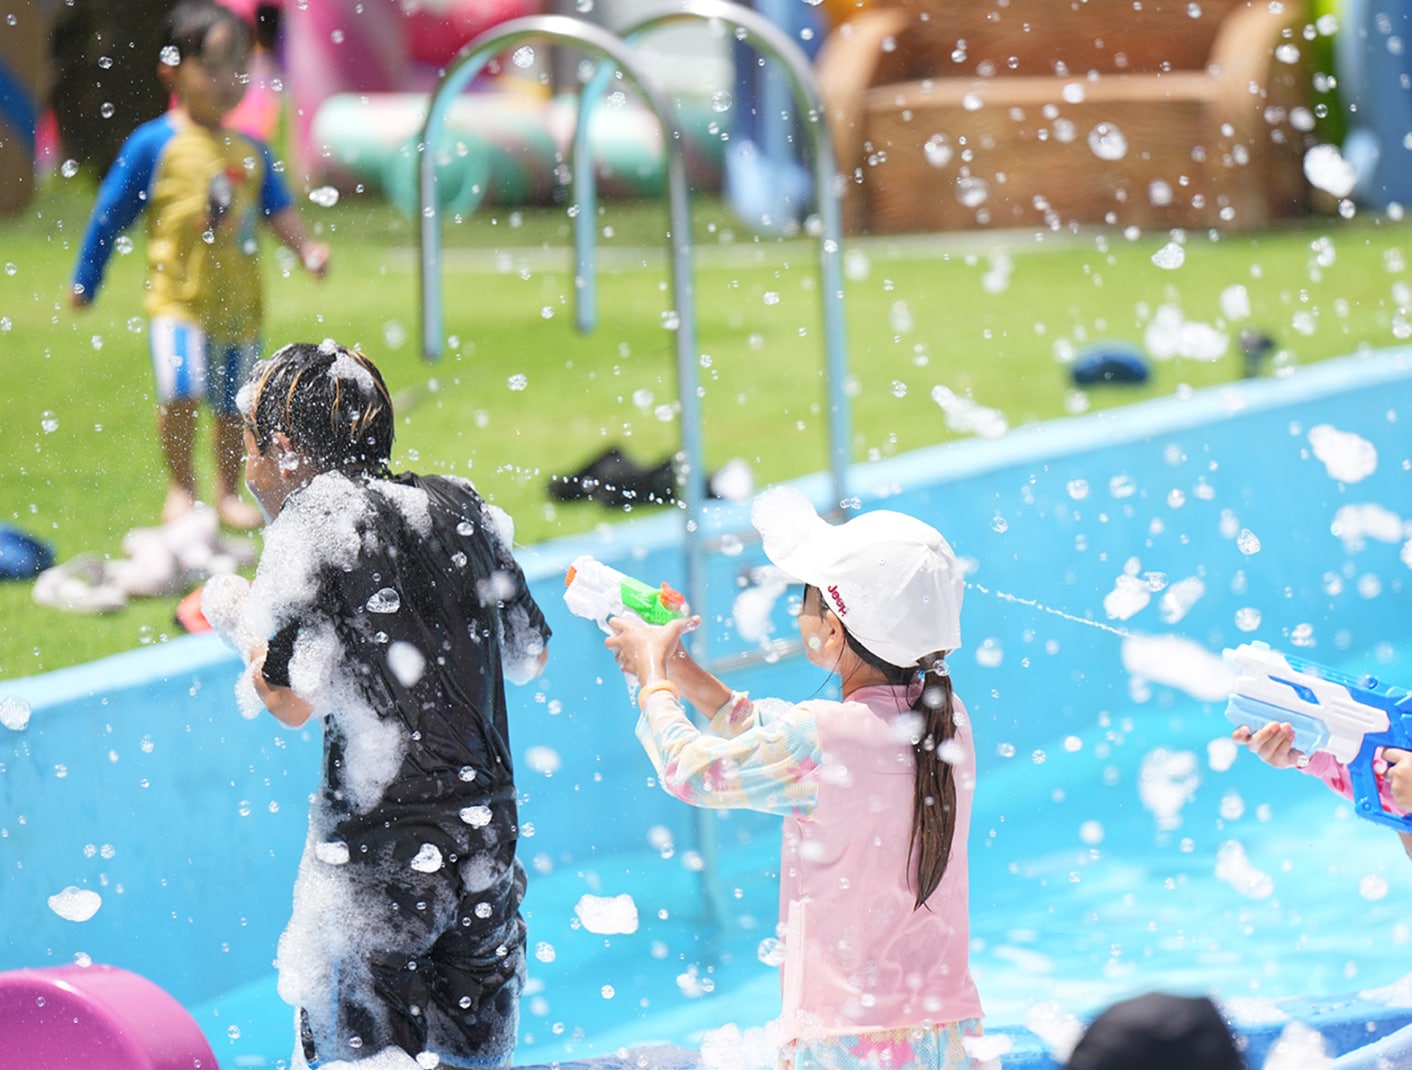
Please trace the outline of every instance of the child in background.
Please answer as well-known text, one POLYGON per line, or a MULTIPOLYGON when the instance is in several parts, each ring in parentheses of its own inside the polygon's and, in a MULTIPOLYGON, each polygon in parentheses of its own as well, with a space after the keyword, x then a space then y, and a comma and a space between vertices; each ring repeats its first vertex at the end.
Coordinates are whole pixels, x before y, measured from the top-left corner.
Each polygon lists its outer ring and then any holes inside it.
POLYGON ((73 277, 71 303, 78 309, 94 301, 117 238, 146 211, 148 272, 145 307, 150 319, 150 347, 157 383, 159 441, 170 481, 162 518, 168 522, 195 506, 197 499, 192 454, 199 403, 204 397, 213 415, 217 514, 225 524, 244 531, 260 526, 260 513, 239 495, 241 424, 234 397, 258 356, 262 311, 257 223, 263 218, 281 242, 296 252, 306 269, 321 278, 327 269, 328 247, 308 237, 266 146, 223 125, 245 93, 252 30, 231 11, 209 0, 185 0, 172 10, 162 30, 157 73, 174 98, 167 114, 138 128, 128 139, 100 189, 73 277))
POLYGON ((519 828, 503 679, 524 682, 540 672, 550 632, 512 555, 509 519, 460 478, 388 473, 394 425, 391 399, 377 367, 357 351, 329 342, 286 346, 257 366, 241 395, 248 486, 270 519, 254 582, 228 577, 208 583, 201 600, 209 620, 241 649, 249 665, 237 690, 243 712, 257 716, 260 703, 287 726, 323 718, 324 778, 314 799, 291 920, 279 944, 280 994, 300 1011, 302 1056, 310 1063, 371 1058, 390 1048, 442 1069, 507 1064, 516 1042, 519 997, 525 976, 524 871, 515 856, 519 828))
POLYGON ((653 627, 632 616, 611 619, 616 634, 605 640, 623 671, 640 681, 638 735, 668 792, 696 806, 755 809, 785 818, 781 868, 782 1016, 777 1024, 781 1068, 935 1070, 979 1066, 966 1047, 980 1032, 981 1004, 969 972, 967 844, 975 773, 974 747, 965 708, 953 692, 944 657, 960 645, 961 567, 937 530, 909 516, 879 509, 833 527, 794 488, 777 488, 758 497, 751 514, 772 563, 805 588, 798 623, 809 661, 840 677, 843 702, 815 699, 788 706, 734 692, 690 658, 679 639, 699 618, 653 627), (703 730, 683 710, 682 697, 710 720, 703 730))

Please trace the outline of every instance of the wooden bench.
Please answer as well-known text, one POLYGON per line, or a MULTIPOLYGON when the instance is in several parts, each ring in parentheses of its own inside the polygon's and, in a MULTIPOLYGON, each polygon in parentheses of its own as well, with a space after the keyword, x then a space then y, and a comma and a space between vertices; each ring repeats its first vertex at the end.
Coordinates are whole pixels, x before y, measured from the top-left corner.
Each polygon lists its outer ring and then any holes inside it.
POLYGON ((1307 101, 1303 2, 1271 0, 901 0, 887 7, 867 7, 830 33, 818 58, 817 71, 842 174, 844 229, 850 233, 886 233, 992 227, 1059 227, 1074 223, 1153 228, 1194 227, 1248 230, 1305 210, 1309 196, 1301 164, 1312 117, 1307 101))

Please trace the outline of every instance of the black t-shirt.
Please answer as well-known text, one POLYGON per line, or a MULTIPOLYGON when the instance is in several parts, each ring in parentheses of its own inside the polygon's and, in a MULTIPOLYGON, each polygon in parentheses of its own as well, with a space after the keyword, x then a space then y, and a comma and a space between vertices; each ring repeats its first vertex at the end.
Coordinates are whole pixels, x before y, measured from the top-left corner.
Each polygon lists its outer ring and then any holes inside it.
POLYGON ((333 474, 323 474, 289 500, 268 533, 257 581, 274 625, 264 671, 268 682, 301 688, 300 658, 325 727, 324 804, 334 827, 323 831, 354 846, 418 826, 424 839, 457 853, 516 838, 515 797, 504 688, 503 660, 528 660, 542 650, 551 633, 500 530, 498 517, 464 479, 404 474, 386 480, 333 474), (387 761, 388 748, 401 748, 401 762, 374 780, 381 793, 369 798, 366 767, 387 761), (271 554, 306 555, 301 567, 265 566, 271 554))

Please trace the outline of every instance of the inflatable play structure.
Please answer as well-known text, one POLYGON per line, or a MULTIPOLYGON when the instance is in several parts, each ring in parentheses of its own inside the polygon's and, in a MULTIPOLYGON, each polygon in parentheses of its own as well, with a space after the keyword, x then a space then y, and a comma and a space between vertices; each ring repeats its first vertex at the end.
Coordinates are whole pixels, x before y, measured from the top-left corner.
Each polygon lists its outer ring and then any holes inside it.
MULTIPOLYGON (((415 210, 418 133, 426 117, 427 96, 434 83, 417 64, 444 67, 473 36, 469 19, 459 19, 436 52, 429 51, 437 39, 423 29, 426 47, 415 49, 412 68, 385 56, 397 19, 336 18, 345 33, 336 44, 327 9, 311 20, 306 12, 289 19, 286 58, 291 106, 308 121, 293 132, 304 142, 300 154, 311 181, 378 189, 409 214, 415 210), (334 72, 351 41, 357 52, 374 54, 357 86, 331 75, 305 81, 297 72, 304 68, 334 72)), ((440 205, 454 212, 470 212, 481 203, 542 204, 562 200, 579 102, 575 92, 555 93, 533 47, 500 58, 496 73, 482 76, 446 115, 451 140, 440 148, 437 162, 440 205)), ((742 121, 759 128, 753 91, 704 88, 676 100, 680 130, 686 140, 689 176, 696 188, 720 188, 723 165, 739 157, 754 166, 733 167, 743 218, 751 222, 781 211, 773 199, 778 169, 767 165, 781 152, 792 156, 788 138, 777 136, 764 152, 754 131, 738 143, 731 140, 742 121)), ((605 197, 653 197, 664 189, 664 157, 659 126, 638 95, 617 87, 594 108, 590 120, 591 157, 598 189, 605 197)), ((481 19, 481 32, 537 5, 505 2, 481 19)), ((809 184, 807 175, 789 185, 794 202, 802 203, 809 184)))
MULTIPOLYGON (((278 69, 257 61, 251 91, 237 121, 259 137, 275 133, 280 93, 287 97, 291 165, 311 184, 382 192, 407 213, 415 211, 417 139, 438 74, 468 42, 497 25, 548 6, 538 0, 457 0, 407 9, 395 0, 330 0, 316 5, 282 4, 278 69)), ((529 204, 560 201, 568 178, 564 164, 576 130, 578 97, 551 89, 543 57, 526 48, 501 58, 446 115, 452 141, 441 147, 437 161, 440 204, 456 212, 472 212, 480 203, 529 204)), ((766 230, 798 223, 811 207, 813 183, 799 148, 798 127, 783 75, 740 41, 733 41, 734 85, 704 86, 675 100, 690 178, 696 188, 724 188, 727 199, 743 221, 766 230)), ((597 189, 606 197, 658 196, 665 187, 660 127, 636 94, 613 91, 592 110, 589 136, 597 189)), ((815 8, 790 0, 758 0, 754 7, 813 54, 824 37, 825 24, 815 8)), ((223 0, 253 22, 274 5, 260 0, 223 0)), ((629 20, 635 9, 621 4, 629 20)))

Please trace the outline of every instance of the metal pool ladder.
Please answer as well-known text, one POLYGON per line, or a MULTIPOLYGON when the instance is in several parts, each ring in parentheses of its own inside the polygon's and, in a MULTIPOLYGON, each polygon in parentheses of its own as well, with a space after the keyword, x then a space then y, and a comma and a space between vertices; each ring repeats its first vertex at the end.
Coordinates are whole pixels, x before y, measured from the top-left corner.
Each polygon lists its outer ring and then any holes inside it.
MULTIPOLYGON (((651 31, 673 23, 708 21, 732 27, 738 38, 783 65, 810 144, 819 221, 818 230, 826 372, 829 469, 834 510, 845 498, 851 439, 850 414, 845 390, 846 364, 841 261, 841 221, 833 145, 809 60, 789 37, 757 12, 726 0, 681 0, 645 11, 618 35, 589 22, 556 14, 514 19, 480 34, 461 51, 433 93, 419 139, 420 288, 423 355, 429 360, 440 359, 443 347, 441 237, 435 166, 449 106, 493 57, 522 42, 537 38, 568 45, 608 60, 640 89, 661 127, 666 157, 671 289, 679 324, 675 333, 677 384, 681 408, 680 454, 687 598, 695 610, 707 616, 704 515, 706 480, 702 440, 692 243, 683 136, 666 95, 646 78, 631 45, 651 31)), ((580 94, 578 120, 571 155, 578 326, 589 330, 596 317, 596 184, 588 136, 588 118, 614 73, 614 66, 604 66, 580 94)), ((698 659, 710 664, 702 628, 694 638, 698 659)))

